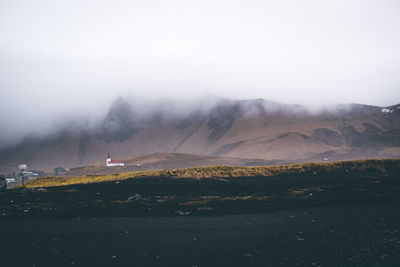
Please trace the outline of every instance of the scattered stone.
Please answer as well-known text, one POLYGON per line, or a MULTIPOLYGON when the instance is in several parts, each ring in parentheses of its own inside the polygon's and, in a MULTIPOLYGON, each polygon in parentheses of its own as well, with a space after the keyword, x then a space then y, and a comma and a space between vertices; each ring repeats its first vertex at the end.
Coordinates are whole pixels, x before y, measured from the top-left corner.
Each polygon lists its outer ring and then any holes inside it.
POLYGON ((179 210, 174 213, 181 216, 189 215, 191 213, 187 212, 186 212, 179 210))
POLYGON ((140 200, 141 199, 141 195, 140 194, 136 194, 133 196, 128 197, 128 200, 140 200))
POLYGON ((45 188, 39 188, 37 189, 35 190, 37 191, 42 192, 46 192, 49 191, 45 188))

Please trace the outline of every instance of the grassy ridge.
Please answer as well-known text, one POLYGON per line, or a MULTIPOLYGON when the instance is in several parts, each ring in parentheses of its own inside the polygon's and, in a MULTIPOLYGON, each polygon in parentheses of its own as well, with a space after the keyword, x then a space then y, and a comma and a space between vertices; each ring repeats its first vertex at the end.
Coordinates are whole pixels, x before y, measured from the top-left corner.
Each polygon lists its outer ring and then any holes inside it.
POLYGON ((42 177, 34 180, 26 184, 26 188, 46 187, 63 186, 77 184, 84 184, 140 178, 170 177, 177 178, 191 178, 195 179, 212 178, 252 177, 259 176, 265 177, 292 174, 311 174, 315 175, 327 173, 358 171, 371 173, 372 172, 384 174, 400 174, 400 159, 388 159, 376 160, 369 159, 365 160, 344 161, 332 162, 322 162, 295 164, 274 166, 262 167, 249 167, 227 166, 218 165, 212 166, 179 169, 133 172, 105 175, 89 175, 69 178, 61 177, 42 177))

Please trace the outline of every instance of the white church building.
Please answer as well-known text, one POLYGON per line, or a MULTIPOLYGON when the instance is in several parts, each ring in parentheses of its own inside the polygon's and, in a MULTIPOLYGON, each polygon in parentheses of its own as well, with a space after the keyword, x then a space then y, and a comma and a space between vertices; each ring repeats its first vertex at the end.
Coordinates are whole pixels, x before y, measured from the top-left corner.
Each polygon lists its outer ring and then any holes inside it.
POLYGON ((106 165, 107 167, 118 166, 124 166, 124 162, 119 160, 112 160, 109 152, 106 159, 106 165))

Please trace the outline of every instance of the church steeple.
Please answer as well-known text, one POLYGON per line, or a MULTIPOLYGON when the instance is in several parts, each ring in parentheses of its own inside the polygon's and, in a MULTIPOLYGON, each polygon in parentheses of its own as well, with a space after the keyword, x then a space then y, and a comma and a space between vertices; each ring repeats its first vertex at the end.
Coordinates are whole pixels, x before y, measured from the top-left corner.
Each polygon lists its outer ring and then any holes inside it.
POLYGON ((106 160, 106 166, 110 166, 111 158, 110 153, 108 153, 106 160))

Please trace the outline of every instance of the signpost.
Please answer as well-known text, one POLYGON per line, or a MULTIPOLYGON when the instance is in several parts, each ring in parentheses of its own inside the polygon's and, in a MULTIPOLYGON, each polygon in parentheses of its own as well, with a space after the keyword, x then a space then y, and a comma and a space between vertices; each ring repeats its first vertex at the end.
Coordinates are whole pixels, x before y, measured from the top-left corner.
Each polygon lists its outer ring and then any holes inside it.
POLYGON ((25 164, 21 164, 20 163, 19 168, 21 172, 22 180, 22 185, 24 188, 24 170, 27 169, 27 165, 25 164))

